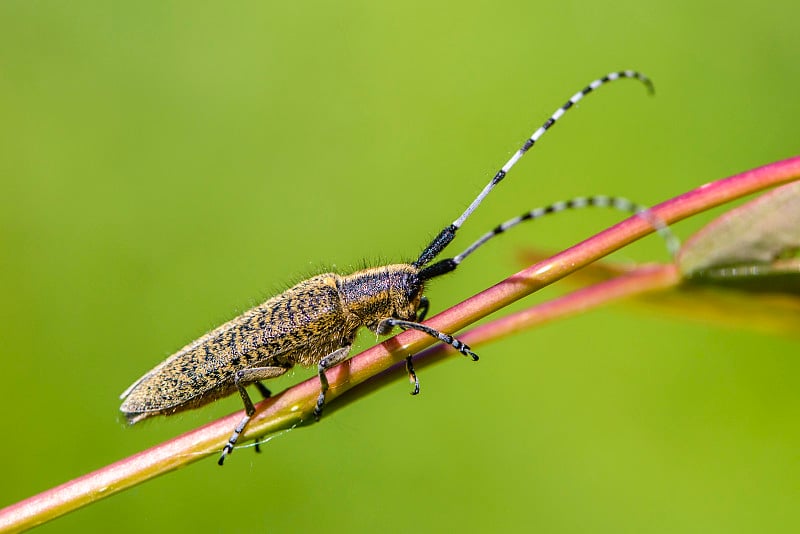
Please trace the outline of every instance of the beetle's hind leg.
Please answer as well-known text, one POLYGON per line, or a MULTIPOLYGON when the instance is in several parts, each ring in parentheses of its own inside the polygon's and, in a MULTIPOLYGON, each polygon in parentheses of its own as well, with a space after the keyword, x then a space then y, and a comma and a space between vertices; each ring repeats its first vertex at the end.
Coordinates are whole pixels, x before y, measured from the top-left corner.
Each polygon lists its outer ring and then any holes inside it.
MULTIPOLYGON (((254 384, 264 399, 267 399, 271 397, 271 392, 263 383, 259 381, 254 383, 254 384)), ((257 454, 261 452, 260 446, 260 442, 259 438, 255 438, 254 443, 254 449, 257 454)))
POLYGON ((262 382, 258 381, 253 384, 262 396, 265 399, 270 398, 272 394, 270 390, 262 383, 262 382))
POLYGON ((259 381, 276 377, 285 373, 289 369, 282 367, 257 367, 255 368, 242 369, 236 372, 235 377, 235 384, 241 396, 245 409, 245 416, 235 428, 232 434, 224 448, 218 461, 219 466, 223 465, 225 458, 232 452, 235 445, 246 426, 255 412, 255 408, 251 399, 246 390, 246 386, 254 383, 262 394, 271 392, 259 381))

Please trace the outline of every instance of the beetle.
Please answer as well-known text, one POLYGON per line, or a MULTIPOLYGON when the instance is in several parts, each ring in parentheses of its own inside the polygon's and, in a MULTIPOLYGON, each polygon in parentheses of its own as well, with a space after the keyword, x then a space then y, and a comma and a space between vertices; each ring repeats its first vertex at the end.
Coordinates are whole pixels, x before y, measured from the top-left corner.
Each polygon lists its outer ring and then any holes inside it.
MULTIPOLYGON (((451 335, 421 324, 430 306, 423 293, 428 280, 454 271, 464 259, 491 238, 522 222, 567 209, 595 206, 606 206, 647 216, 647 209, 622 198, 601 196, 579 198, 531 211, 496 227, 457 256, 432 263, 452 241, 465 221, 519 160, 558 119, 584 97, 605 83, 624 78, 638 79, 653 93, 651 80, 639 72, 627 70, 610 73, 594 81, 574 95, 549 118, 514 154, 459 217, 440 232, 420 254, 416 261, 363 269, 347 275, 323 273, 303 281, 188 344, 135 382, 122 395, 121 411, 131 424, 156 415, 168 415, 203 405, 238 391, 245 407, 245 416, 235 428, 218 461, 221 466, 256 410, 245 387, 252 384, 267 398, 270 393, 261 381, 282 375, 295 365, 316 366, 320 383, 320 391, 314 412, 317 421, 322 413, 329 384, 325 372, 348 357, 358 330, 363 327, 380 336, 388 334, 396 327, 421 331, 452 347, 473 360, 479 360, 471 348, 451 335)), ((417 394, 420 388, 409 355, 405 363, 417 394)), ((651 221, 660 233, 669 233, 663 224, 651 221)))

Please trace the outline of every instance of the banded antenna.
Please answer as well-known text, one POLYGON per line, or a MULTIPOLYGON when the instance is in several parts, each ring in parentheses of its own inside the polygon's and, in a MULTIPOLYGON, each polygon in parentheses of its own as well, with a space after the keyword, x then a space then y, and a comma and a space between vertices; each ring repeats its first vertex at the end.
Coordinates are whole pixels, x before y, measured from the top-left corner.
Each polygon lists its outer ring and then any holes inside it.
MULTIPOLYGON (((505 177, 514 166, 522 157, 544 134, 551 127, 571 108, 587 95, 606 83, 623 78, 637 79, 645 85, 650 93, 654 94, 654 86, 648 77, 636 71, 625 70, 610 73, 603 77, 593 81, 583 89, 571 97, 565 104, 555 111, 547 121, 531 135, 531 136, 495 175, 468 207, 453 223, 443 229, 422 252, 419 257, 412 265, 418 268, 424 267, 439 255, 454 239, 457 231, 486 197, 505 177)), ((452 260, 444 260, 423 270, 423 279, 431 278, 452 271, 457 264, 452 260)), ((460 255, 462 259, 483 243, 479 243, 473 248, 469 249, 460 255)))
POLYGON ((420 271, 420 278, 426 280, 454 270, 464 259, 492 238, 505 232, 523 222, 534 220, 553 214, 568 210, 592 207, 605 207, 640 216, 653 226, 658 234, 665 240, 668 251, 672 257, 675 257, 680 247, 680 242, 663 220, 655 215, 647 206, 637 204, 625 198, 602 195, 596 195, 587 197, 578 197, 565 201, 558 202, 542 207, 534 209, 499 225, 479 238, 462 252, 453 258, 442 260, 420 271))

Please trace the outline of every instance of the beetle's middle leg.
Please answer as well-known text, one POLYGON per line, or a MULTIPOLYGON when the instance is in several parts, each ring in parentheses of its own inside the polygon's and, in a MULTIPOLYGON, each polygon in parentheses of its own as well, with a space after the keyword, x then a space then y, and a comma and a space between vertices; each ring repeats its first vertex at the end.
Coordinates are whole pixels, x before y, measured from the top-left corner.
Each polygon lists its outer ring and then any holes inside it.
MULTIPOLYGON (((243 369, 236 372, 234 380, 241 397, 244 404, 246 415, 235 428, 233 433, 226 444, 218 461, 218 465, 223 465, 226 456, 232 452, 236 442, 255 412, 255 408, 251 399, 246 390, 246 386, 253 383, 260 384, 260 381, 276 377, 281 375, 288 371, 286 367, 259 367, 243 369)), ((263 393, 268 390, 262 384, 258 389, 263 393)))
POLYGON ((321 417, 326 395, 329 385, 325 372, 326 370, 347 359, 352 345, 349 344, 334 351, 321 359, 318 365, 318 373, 321 385, 320 391, 314 413, 314 418, 318 421, 321 417))

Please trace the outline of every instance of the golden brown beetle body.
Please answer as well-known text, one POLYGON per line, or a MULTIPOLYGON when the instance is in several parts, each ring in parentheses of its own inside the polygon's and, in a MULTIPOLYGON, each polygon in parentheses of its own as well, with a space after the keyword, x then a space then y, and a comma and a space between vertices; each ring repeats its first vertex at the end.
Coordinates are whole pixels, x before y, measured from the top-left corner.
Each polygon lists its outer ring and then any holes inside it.
POLYGON ((237 391, 236 375, 239 371, 257 368, 273 369, 268 374, 275 377, 298 364, 305 366, 318 365, 322 359, 340 349, 351 347, 359 327, 363 326, 376 333, 386 334, 380 325, 387 317, 413 321, 421 300, 423 287, 416 268, 406 263, 362 270, 347 276, 326 273, 307 279, 217 328, 181 349, 132 385, 122 396, 124 400, 121 410, 131 423, 156 415, 166 415, 205 404, 237 391))

